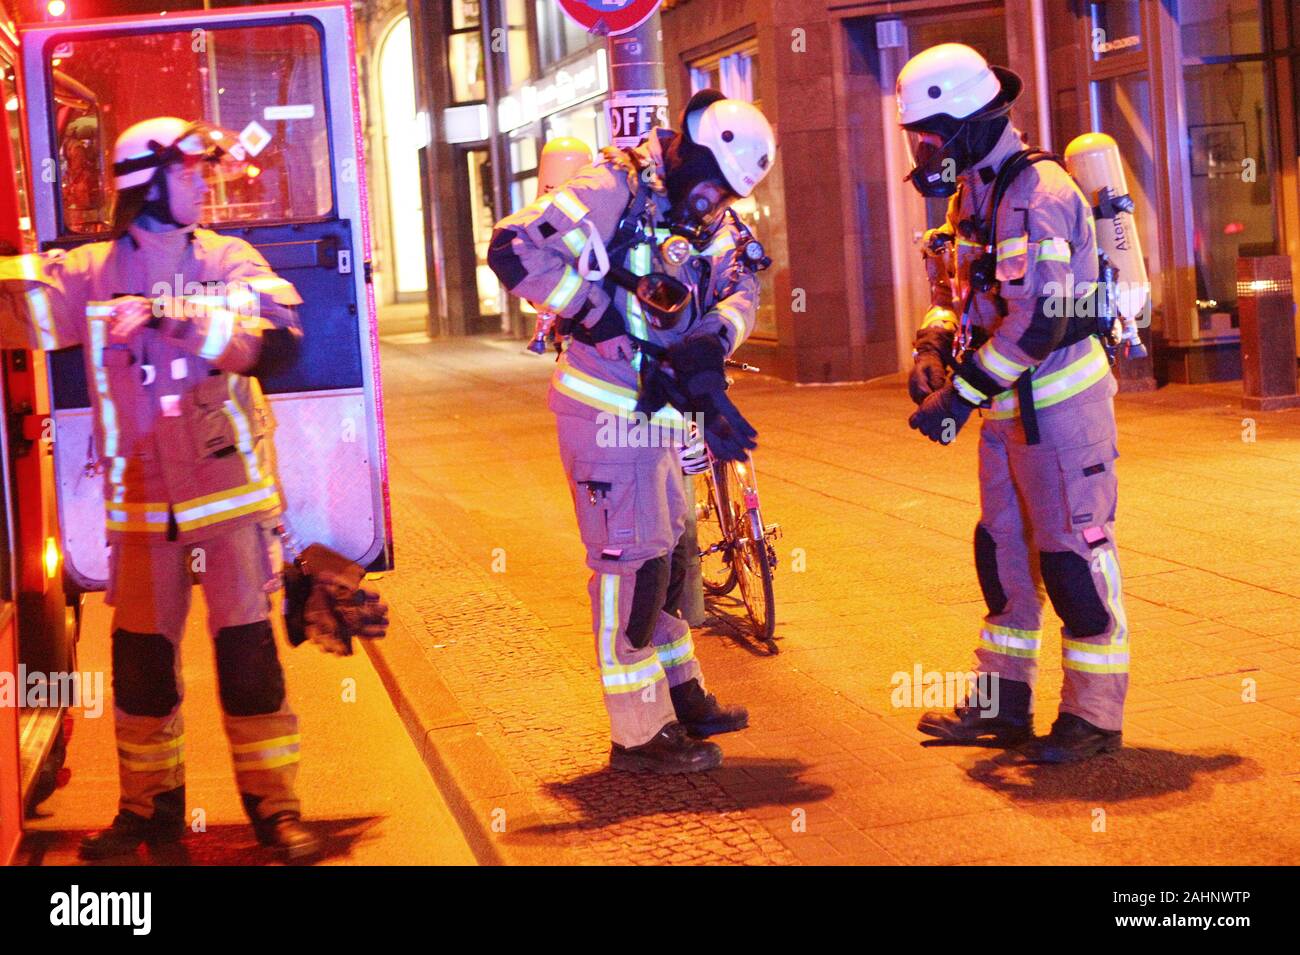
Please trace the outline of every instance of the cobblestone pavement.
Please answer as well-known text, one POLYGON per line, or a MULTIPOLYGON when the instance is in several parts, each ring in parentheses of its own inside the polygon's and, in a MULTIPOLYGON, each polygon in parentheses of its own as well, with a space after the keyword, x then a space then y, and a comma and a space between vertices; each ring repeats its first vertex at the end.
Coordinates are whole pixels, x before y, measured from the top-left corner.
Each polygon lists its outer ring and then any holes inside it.
MULTIPOLYGON (((719 620, 695 634, 711 690, 751 707, 751 729, 718 739, 728 757, 722 770, 695 777, 646 778, 607 771, 608 736, 589 628, 585 568, 544 396, 551 363, 522 354, 517 343, 482 340, 428 343, 414 326, 389 322, 385 329, 384 366, 397 568, 382 585, 393 606, 398 639, 385 648, 391 680, 419 706, 438 688, 452 717, 421 727, 448 786, 461 792, 461 824, 480 828, 493 856, 504 861, 604 863, 1292 863, 1299 862, 1300 718, 1300 412, 1245 415, 1234 400, 1234 386, 1178 387, 1120 398, 1121 489, 1118 531, 1134 655, 1124 751, 1074 767, 1024 767, 994 750, 920 745, 914 705, 894 706, 894 674, 968 669, 983 607, 969 553, 977 506, 974 422, 950 449, 932 446, 904 426, 910 403, 898 382, 801 388, 761 376, 738 381, 734 397, 761 431, 757 464, 766 518, 783 526, 777 584, 779 656, 769 657, 724 623, 734 607, 715 607, 719 620), (399 662, 402 640, 419 650, 399 662)), ((1044 651, 1036 728, 1048 731, 1062 680, 1059 660, 1044 651)))

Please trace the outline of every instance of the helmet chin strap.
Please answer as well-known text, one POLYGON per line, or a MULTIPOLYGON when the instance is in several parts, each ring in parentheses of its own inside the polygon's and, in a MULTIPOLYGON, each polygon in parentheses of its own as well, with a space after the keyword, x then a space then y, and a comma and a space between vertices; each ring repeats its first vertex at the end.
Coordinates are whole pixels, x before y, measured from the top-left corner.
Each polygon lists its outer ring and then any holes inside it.
POLYGON ((184 225, 175 219, 170 204, 170 196, 167 181, 166 166, 161 166, 155 176, 153 182, 159 186, 159 195, 155 198, 147 200, 141 208, 139 215, 148 217, 163 225, 181 229, 184 225))

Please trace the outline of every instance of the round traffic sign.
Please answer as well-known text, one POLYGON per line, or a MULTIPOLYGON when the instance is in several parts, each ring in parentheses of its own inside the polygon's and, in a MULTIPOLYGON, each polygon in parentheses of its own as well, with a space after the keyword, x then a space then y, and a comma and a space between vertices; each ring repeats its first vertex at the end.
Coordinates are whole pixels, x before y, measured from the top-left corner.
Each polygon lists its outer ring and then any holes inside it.
POLYGON ((564 13, 589 32, 605 35, 616 35, 632 31, 650 18, 660 5, 661 0, 557 0, 564 13))

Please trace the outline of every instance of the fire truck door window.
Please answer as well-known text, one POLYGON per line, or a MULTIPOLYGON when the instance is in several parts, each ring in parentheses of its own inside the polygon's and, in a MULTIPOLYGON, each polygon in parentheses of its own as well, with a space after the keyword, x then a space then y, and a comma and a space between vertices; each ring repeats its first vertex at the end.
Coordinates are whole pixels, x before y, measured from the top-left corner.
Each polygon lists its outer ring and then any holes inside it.
POLYGON ((319 159, 330 154, 320 36, 312 24, 294 23, 52 40, 45 51, 54 91, 52 125, 58 148, 62 233, 69 235, 104 233, 110 229, 113 197, 111 151, 117 136, 134 123, 156 116, 173 116, 192 121, 201 120, 237 134, 246 154, 236 177, 214 177, 202 221, 209 225, 327 218, 333 208, 330 164, 319 159))
MULTIPOLYGON (((20 232, 27 243, 26 250, 35 247, 26 182, 25 163, 21 133, 19 103, 14 68, 7 63, 0 64, 0 97, 4 100, 5 132, 8 137, 16 191, 18 226, 20 232)), ((16 249, 10 251, 23 251, 26 249, 16 249)))

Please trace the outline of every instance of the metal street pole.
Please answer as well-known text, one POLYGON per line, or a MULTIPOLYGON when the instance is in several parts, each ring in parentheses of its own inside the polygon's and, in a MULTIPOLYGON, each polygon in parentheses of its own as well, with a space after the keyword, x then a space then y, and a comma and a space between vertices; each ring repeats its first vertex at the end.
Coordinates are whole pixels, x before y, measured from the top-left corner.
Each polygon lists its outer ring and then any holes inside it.
POLYGON ((668 125, 668 102, 663 59, 660 15, 657 11, 639 26, 628 32, 608 38, 609 97, 606 110, 612 144, 619 147, 635 147, 653 126, 668 125))

